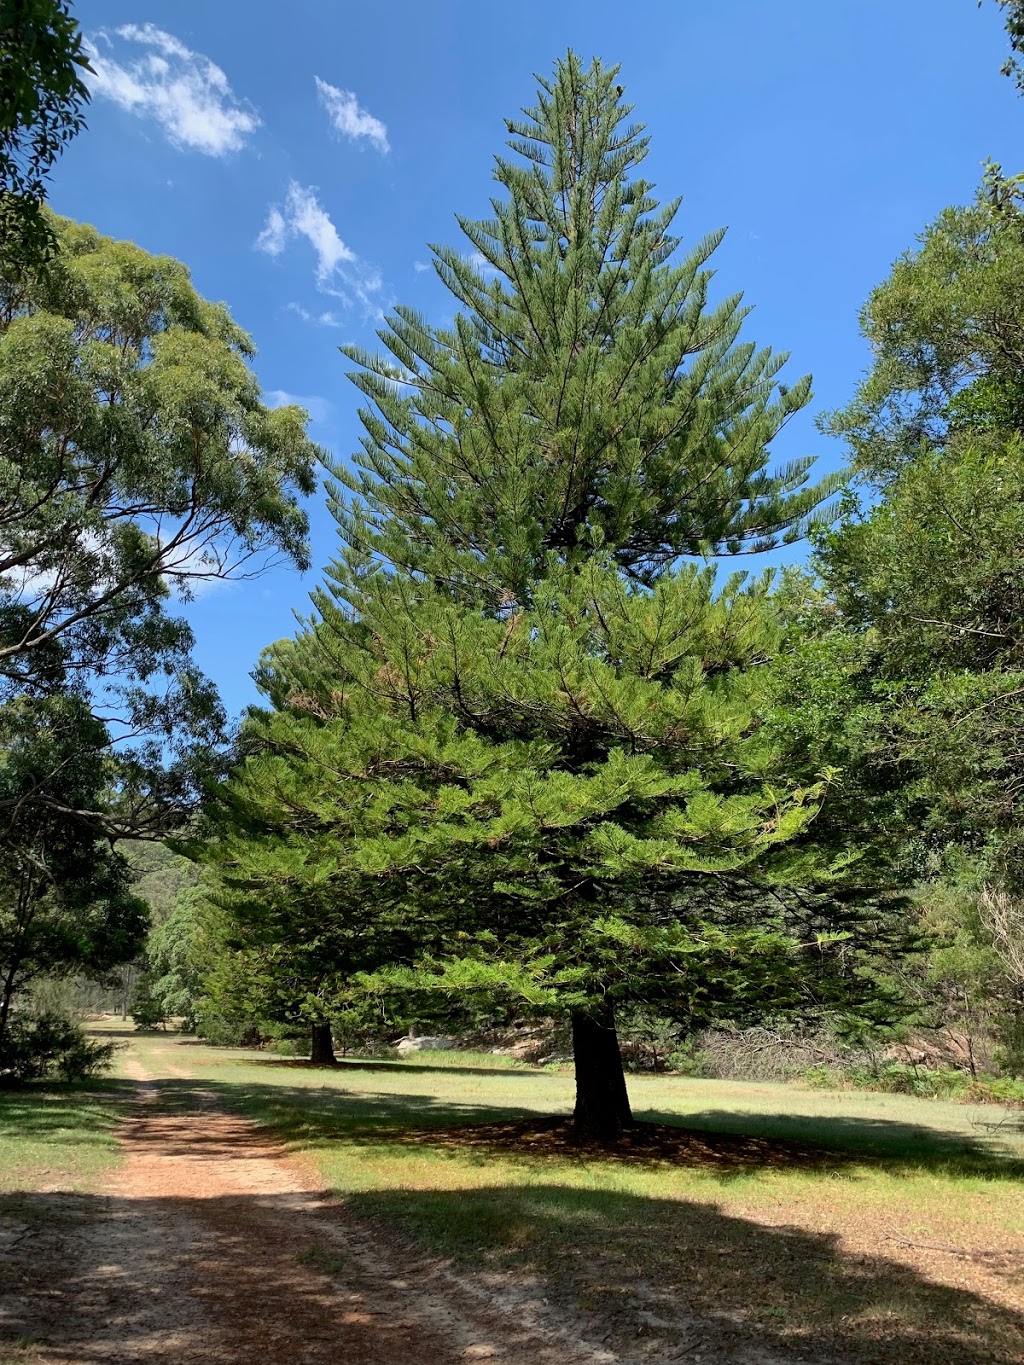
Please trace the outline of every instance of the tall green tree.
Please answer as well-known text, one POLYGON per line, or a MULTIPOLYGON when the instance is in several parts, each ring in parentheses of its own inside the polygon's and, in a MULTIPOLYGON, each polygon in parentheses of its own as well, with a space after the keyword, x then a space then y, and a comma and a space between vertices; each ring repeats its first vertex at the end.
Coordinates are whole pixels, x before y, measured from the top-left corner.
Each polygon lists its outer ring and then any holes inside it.
MULTIPOLYGON (((1024 445, 1019 435, 951 438, 941 450, 924 450, 887 484, 880 499, 861 506, 851 502, 839 524, 822 537, 814 561, 823 582, 817 617, 788 668, 808 669, 812 657, 822 663, 818 684, 837 710, 835 735, 859 727, 862 761, 889 795, 889 811, 912 832, 917 855, 907 863, 907 881, 917 880, 922 923, 934 937, 930 979, 917 982, 923 1002, 934 985, 935 998, 922 1017, 946 1015, 1002 1038, 1004 1059, 1019 1067, 1024 1024, 1024 994, 1010 967, 1013 937, 1004 932, 1024 894, 1024 855, 1019 794, 1024 761, 1024 661, 1020 656, 1024 611, 1024 581, 1019 560, 1024 528, 1024 445), (1002 947, 986 909, 998 908, 1002 947), (960 999, 942 1000, 948 985, 960 999)), ((800 721, 810 723, 812 687, 800 686, 800 721)))
POLYGON ((1006 876, 1019 880, 1015 804, 1024 666, 1020 642, 1024 591, 1019 556, 1024 528, 1024 366, 1019 343, 1024 339, 1024 216, 1016 188, 992 172, 973 206, 946 210, 923 234, 918 248, 900 259, 866 304, 862 322, 873 352, 873 364, 849 407, 829 417, 830 429, 850 442, 854 470, 869 496, 848 498, 837 526, 819 537, 817 562, 832 610, 863 641, 892 706, 890 731, 930 785, 931 819, 956 841, 987 845, 1006 876))
POLYGON ((771 468, 771 441, 810 395, 806 378, 789 388, 776 380, 784 358, 739 338, 746 311, 737 295, 709 303, 714 233, 684 255, 671 228, 678 203, 660 207, 638 172, 648 141, 623 101, 616 68, 584 67, 571 52, 540 85, 536 104, 508 126, 515 159, 497 158, 491 218, 461 221, 471 254, 435 247, 435 267, 461 309, 448 329, 400 307, 382 332, 386 358, 349 348, 367 406, 363 449, 351 468, 339 464, 332 496, 343 548, 316 600, 319 618, 294 645, 270 653, 261 678, 273 709, 252 715, 245 730, 249 756, 230 786, 238 828, 263 830, 260 861, 229 835, 218 853, 232 880, 244 875, 250 904, 304 892, 316 870, 325 918, 361 903, 404 925, 412 945, 365 977, 366 988, 498 993, 572 1016, 579 1131, 609 1135, 631 1120, 614 1027, 616 1007, 641 1001, 697 1022, 819 1007, 851 987, 850 957, 832 949, 845 915, 834 892, 849 859, 814 836, 828 774, 801 781, 778 769, 758 719, 766 667, 778 649, 782 622, 768 579, 718 581, 693 558, 758 550, 801 535, 837 482, 808 483, 811 458, 771 468))
MULTIPOLYGON (((0 281, 0 700, 72 691, 93 696, 109 751, 118 757, 120 806, 104 811, 103 828, 117 835, 148 834, 176 826, 198 792, 225 721, 215 692, 192 663, 192 630, 173 607, 213 580, 258 572, 277 556, 306 565, 306 518, 300 499, 313 490, 317 452, 305 435, 306 415, 295 407, 268 408, 250 366, 253 344, 222 307, 201 299, 181 263, 102 236, 93 229, 49 216, 59 252, 46 269, 0 281)), ((58 788, 50 786, 46 800, 59 801, 58 788)))
POLYGON ((8 812, 0 842, 0 1071, 13 1001, 39 975, 100 974, 137 954, 148 926, 145 903, 132 893, 130 864, 98 836, 91 814, 109 800, 109 771, 101 728, 84 698, 70 694, 17 701, 0 708, 0 792, 8 812), (39 799, 55 787, 54 801, 39 799))
POLYGON ((84 127, 84 109, 90 95, 83 74, 90 70, 80 31, 66 0, 0 0, 0 272, 16 276, 44 265, 52 257, 56 245, 52 225, 42 210, 48 177, 63 148, 84 127))
POLYGON ((815 561, 824 589, 820 622, 824 636, 843 638, 870 703, 877 771, 903 774, 911 800, 906 819, 920 831, 923 916, 928 924, 948 927, 949 944, 936 957, 936 980, 950 964, 977 997, 984 986, 990 1020, 1019 1060, 1024 1014, 1020 983, 1008 966, 1015 953, 1008 930, 1024 892, 1024 843, 1021 838, 1022 723, 1024 719, 1024 583, 1019 554, 1024 538, 1024 297, 1024 227, 1020 183, 991 166, 974 204, 944 211, 869 298, 862 317, 873 363, 851 404, 828 419, 832 431, 848 440, 861 487, 849 496, 838 524, 820 537, 815 561))
POLYGON ((861 313, 861 328, 871 348, 871 366, 849 405, 825 417, 824 429, 849 443, 854 475, 883 488, 923 452, 941 451, 960 436, 981 439, 1020 430, 1024 422, 1024 224, 1018 183, 992 164, 973 204, 945 209, 922 233, 918 245, 898 258, 889 275, 871 294, 861 313))

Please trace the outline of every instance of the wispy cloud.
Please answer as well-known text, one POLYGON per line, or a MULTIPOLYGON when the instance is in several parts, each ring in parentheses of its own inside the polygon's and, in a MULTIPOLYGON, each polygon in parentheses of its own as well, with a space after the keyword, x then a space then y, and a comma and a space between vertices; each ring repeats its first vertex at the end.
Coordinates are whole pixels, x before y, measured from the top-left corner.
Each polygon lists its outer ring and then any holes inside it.
POLYGON ((313 248, 317 259, 317 277, 320 282, 328 281, 343 262, 354 262, 357 258, 341 239, 330 217, 322 207, 312 187, 304 187, 293 181, 289 186, 284 206, 272 205, 269 211, 267 221, 256 242, 257 248, 273 256, 280 255, 290 239, 297 236, 305 238, 313 248))
POLYGON ((485 279, 492 279, 497 277, 500 273, 478 249, 474 249, 465 259, 485 279))
POLYGON ((305 410, 313 421, 318 423, 326 421, 333 409, 329 401, 317 395, 297 395, 284 390, 272 390, 265 393, 266 403, 271 407, 297 406, 305 410))
POLYGON ((320 102, 326 110, 335 130, 352 141, 367 140, 380 152, 386 154, 390 148, 385 124, 360 106, 354 92, 340 89, 322 80, 317 76, 315 82, 320 102))
POLYGON ((429 263, 417 260, 413 262, 413 268, 416 273, 422 273, 428 271, 430 267, 429 263))
POLYGON ((294 313, 305 322, 328 327, 340 327, 344 325, 343 319, 338 314, 331 310, 325 310, 318 312, 312 312, 296 302, 290 302, 287 306, 288 310, 294 313))
POLYGON ((289 225, 278 207, 272 206, 268 214, 267 222, 257 238, 256 248, 272 256, 277 256, 283 251, 289 237, 289 225))
POLYGON ((145 49, 121 60, 114 57, 115 43, 109 34, 101 31, 88 45, 90 61, 95 73, 87 77, 93 94, 108 98, 125 110, 159 123, 171 144, 219 157, 240 149, 261 122, 255 109, 236 97, 223 70, 204 55, 192 51, 175 37, 151 23, 118 27, 115 37, 145 49))
POLYGON ((316 261, 315 274, 318 287, 324 293, 349 305, 358 301, 367 312, 379 314, 383 282, 379 273, 345 244, 330 217, 319 202, 313 187, 305 187, 293 181, 289 186, 284 202, 270 207, 265 225, 256 240, 255 247, 273 257, 280 256, 291 241, 301 237, 312 247, 316 261))

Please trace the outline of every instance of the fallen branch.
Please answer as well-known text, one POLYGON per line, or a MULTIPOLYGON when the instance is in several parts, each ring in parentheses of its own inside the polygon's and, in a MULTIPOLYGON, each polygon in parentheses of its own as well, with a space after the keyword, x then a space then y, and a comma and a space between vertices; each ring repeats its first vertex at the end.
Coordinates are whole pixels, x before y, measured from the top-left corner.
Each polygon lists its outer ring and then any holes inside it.
POLYGON ((987 1251, 979 1251, 934 1243, 913 1241, 895 1232, 889 1232, 886 1239, 906 1248, 936 1251, 970 1260, 1010 1257, 1024 1257, 1024 1249, 1002 1249, 987 1251))

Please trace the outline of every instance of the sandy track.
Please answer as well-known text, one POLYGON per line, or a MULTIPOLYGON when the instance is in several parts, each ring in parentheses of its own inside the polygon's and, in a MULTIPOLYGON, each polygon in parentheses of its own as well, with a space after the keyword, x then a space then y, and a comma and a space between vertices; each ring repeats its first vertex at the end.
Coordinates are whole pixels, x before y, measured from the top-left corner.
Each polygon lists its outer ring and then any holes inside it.
POLYGON ((122 1133, 123 1163, 98 1196, 48 1194, 25 1197, 25 1223, 31 1248, 18 1297, 0 1305, 0 1333, 33 1342, 32 1365, 106 1365, 164 1361, 182 1365, 326 1362, 342 1365, 441 1365, 486 1360, 516 1365, 594 1365, 622 1359, 601 1346, 584 1344, 571 1325, 553 1319, 525 1293, 513 1299, 458 1281, 441 1262, 402 1267, 372 1230, 353 1220, 319 1188, 314 1173, 292 1159, 253 1123, 219 1109, 209 1092, 176 1088, 175 1108, 164 1107, 158 1087, 133 1063, 139 1099, 122 1133))

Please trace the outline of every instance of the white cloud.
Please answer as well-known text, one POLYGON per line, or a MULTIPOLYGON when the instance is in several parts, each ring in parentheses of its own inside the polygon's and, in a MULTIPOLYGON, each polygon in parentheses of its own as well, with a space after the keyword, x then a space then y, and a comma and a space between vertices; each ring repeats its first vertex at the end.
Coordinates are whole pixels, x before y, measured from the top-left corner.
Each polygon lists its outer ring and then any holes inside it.
POLYGON ((329 401, 317 395, 297 395, 284 390, 271 390, 264 395, 267 406, 274 407, 297 406, 306 411, 314 422, 324 422, 331 413, 331 405, 329 401))
POLYGON ((257 248, 273 256, 277 256, 283 251, 288 235, 288 225, 280 210, 274 205, 269 212, 267 221, 256 242, 257 248))
POLYGON ((110 53, 115 44, 105 31, 97 35, 105 50, 90 40, 87 51, 95 74, 87 77, 93 94, 108 98, 125 110, 157 121, 174 146, 193 149, 215 157, 239 150, 261 122, 254 108, 237 99, 223 70, 202 54, 192 51, 170 34, 150 23, 120 27, 115 33, 122 41, 150 49, 120 62, 110 53))
POLYGON ((271 205, 266 223, 256 241, 257 248, 273 256, 280 255, 289 239, 296 236, 304 237, 313 248, 317 258, 317 279, 322 283, 328 282, 341 263, 354 263, 357 258, 341 239, 331 219, 319 203, 312 188, 304 187, 293 181, 289 186, 284 206, 271 205))
POLYGON ((336 131, 353 141, 365 139, 372 143, 382 154, 390 151, 385 124, 361 107, 354 92, 338 89, 318 77, 314 77, 320 102, 325 108, 336 131))
POLYGON ((428 271, 430 267, 429 263, 428 263, 417 260, 413 262, 413 267, 416 273, 422 273, 428 271))
POLYGON ((484 279, 492 279, 497 277, 500 273, 478 249, 474 249, 465 259, 484 279))
POLYGON ((295 302, 290 302, 287 306, 288 310, 296 314, 305 322, 328 327, 339 327, 343 326, 343 320, 334 312, 330 310, 325 310, 318 313, 314 313, 295 302))
MULTIPOLYGON (((288 242, 296 238, 303 238, 312 246, 316 259, 316 280, 320 291, 349 305, 358 301, 368 313, 379 314, 381 310, 379 296, 384 281, 375 269, 356 255, 342 240, 331 218, 321 205, 312 187, 304 187, 293 181, 289 186, 283 205, 271 205, 265 225, 255 241, 256 248, 272 256, 280 256, 288 242)), ((333 317, 325 312, 318 320, 327 325, 335 325, 333 317)))
POLYGON ((317 259, 317 275, 319 280, 329 279, 343 262, 351 263, 356 260, 355 254, 341 239, 330 217, 321 206, 312 190, 303 188, 294 183, 289 188, 288 203, 291 227, 295 233, 306 238, 315 251, 317 259))

